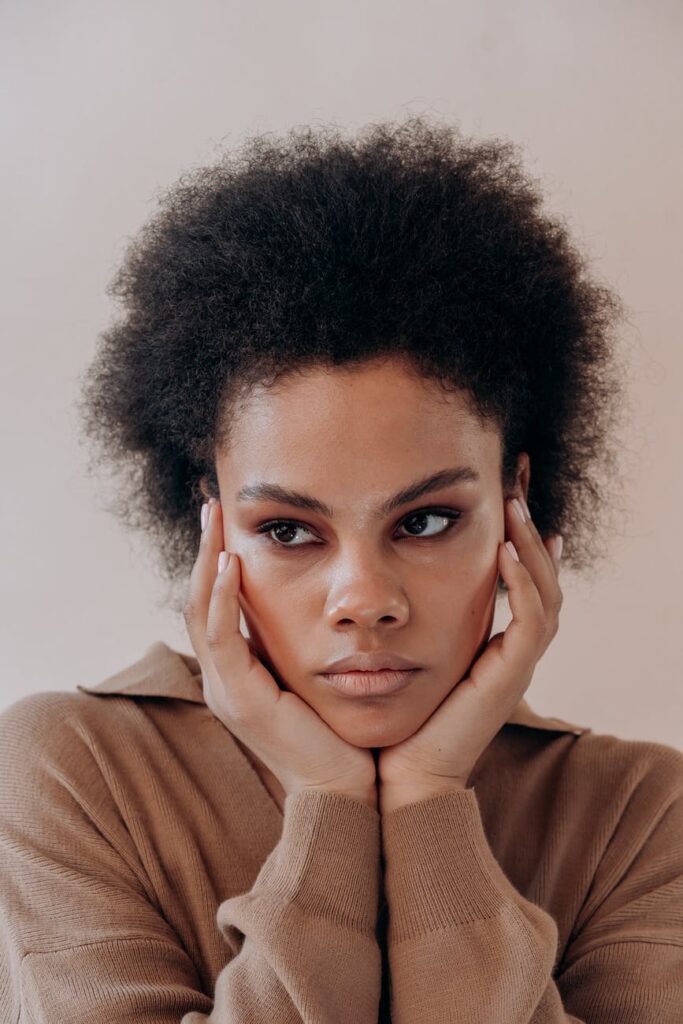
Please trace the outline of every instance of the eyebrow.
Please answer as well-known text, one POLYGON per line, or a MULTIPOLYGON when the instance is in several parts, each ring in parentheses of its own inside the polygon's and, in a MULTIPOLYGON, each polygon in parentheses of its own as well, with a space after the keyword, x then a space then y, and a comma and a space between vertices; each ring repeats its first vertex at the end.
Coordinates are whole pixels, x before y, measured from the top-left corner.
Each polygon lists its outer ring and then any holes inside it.
MULTIPOLYGON (((398 507, 413 501, 426 494, 445 487, 467 482, 476 482, 480 479, 479 474, 473 468, 466 466, 448 468, 416 481, 382 503, 375 513, 377 518, 385 517, 398 507)), ((334 511, 328 505, 309 495, 291 490, 276 484, 264 482, 259 482, 241 487, 235 498, 239 502, 258 500, 268 500, 292 505, 310 511, 316 512, 330 519, 334 519, 334 511)))

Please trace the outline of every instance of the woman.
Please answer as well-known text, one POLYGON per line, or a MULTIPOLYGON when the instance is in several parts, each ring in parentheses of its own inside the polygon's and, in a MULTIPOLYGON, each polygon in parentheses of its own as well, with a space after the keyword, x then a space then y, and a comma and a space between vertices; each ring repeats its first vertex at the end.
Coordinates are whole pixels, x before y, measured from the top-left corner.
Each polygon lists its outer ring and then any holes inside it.
POLYGON ((660 743, 626 741, 534 712, 524 699, 536 665, 557 631, 562 597, 559 562, 584 572, 599 558, 614 482, 614 424, 624 396, 612 334, 621 306, 608 289, 591 280, 564 227, 540 210, 541 198, 507 142, 464 140, 454 129, 411 119, 398 126, 372 125, 352 141, 326 130, 252 139, 240 153, 180 180, 132 245, 113 287, 124 313, 106 333, 84 384, 85 432, 124 474, 116 509, 126 522, 147 529, 169 580, 179 585, 193 657, 155 642, 138 661, 98 685, 25 697, 2 714, 2 1019, 38 1022, 376 1022, 673 1022, 683 1009, 683 754, 660 743), (490 637, 496 602, 507 593, 512 616, 507 630, 490 637))

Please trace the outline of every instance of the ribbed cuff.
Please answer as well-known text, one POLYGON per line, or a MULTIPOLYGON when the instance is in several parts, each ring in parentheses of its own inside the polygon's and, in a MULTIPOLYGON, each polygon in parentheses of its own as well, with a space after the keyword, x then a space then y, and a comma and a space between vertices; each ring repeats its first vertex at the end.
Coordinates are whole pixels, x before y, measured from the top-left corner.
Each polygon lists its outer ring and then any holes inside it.
POLYGON ((317 790, 303 791, 286 797, 282 833, 278 843, 264 863, 251 890, 250 896, 263 896, 283 902, 296 904, 305 914, 326 918, 344 927, 374 932, 378 911, 380 879, 380 816, 377 810, 362 802, 342 794, 317 790))
POLYGON ((455 793, 444 793, 397 808, 382 817, 382 845, 386 865, 384 885, 390 912, 388 942, 399 942, 441 928, 495 917, 520 897, 496 861, 485 834, 475 790, 469 788, 455 793))

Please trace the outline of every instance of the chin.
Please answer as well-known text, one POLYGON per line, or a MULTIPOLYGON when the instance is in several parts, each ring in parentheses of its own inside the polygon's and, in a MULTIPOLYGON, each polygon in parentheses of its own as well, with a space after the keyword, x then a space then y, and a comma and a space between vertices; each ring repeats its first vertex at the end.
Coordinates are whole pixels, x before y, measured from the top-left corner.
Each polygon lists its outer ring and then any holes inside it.
POLYGON ((328 725, 333 729, 338 736, 350 745, 364 749, 373 749, 392 746, 401 743, 415 733, 420 726, 413 723, 407 726, 401 723, 388 721, 384 716, 374 721, 336 721, 326 720, 328 725))

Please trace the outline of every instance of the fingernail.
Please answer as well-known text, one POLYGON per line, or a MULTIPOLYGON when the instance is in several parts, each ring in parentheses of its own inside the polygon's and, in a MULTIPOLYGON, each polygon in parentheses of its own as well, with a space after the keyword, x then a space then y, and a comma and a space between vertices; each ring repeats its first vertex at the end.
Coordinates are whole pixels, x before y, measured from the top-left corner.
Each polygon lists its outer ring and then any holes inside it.
POLYGON ((519 556, 514 545, 511 541, 506 541, 505 544, 513 558, 517 561, 519 561, 519 556))
POLYGON ((525 521, 525 515, 520 501, 515 497, 512 501, 513 507, 519 519, 524 523, 525 521))
POLYGON ((563 539, 562 535, 557 534, 551 539, 551 543, 553 551, 553 555, 556 561, 560 562, 563 546, 563 539))
POLYGON ((218 573, 222 573, 227 566, 229 560, 229 554, 225 551, 221 551, 218 558, 218 573))
POLYGON ((208 518, 208 503, 204 503, 201 508, 201 529, 203 533, 205 530, 208 518))
POLYGON ((528 519, 531 519, 531 515, 526 501, 524 497, 520 495, 520 501, 526 513, 528 519))

